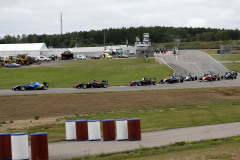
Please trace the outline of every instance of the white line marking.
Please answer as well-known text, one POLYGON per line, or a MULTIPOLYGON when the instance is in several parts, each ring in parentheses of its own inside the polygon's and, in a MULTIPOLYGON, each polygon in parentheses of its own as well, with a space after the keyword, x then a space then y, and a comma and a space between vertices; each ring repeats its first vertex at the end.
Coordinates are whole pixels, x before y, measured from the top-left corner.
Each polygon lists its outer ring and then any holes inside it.
POLYGON ((192 63, 196 66, 196 67, 199 71, 199 68, 196 63, 192 63))

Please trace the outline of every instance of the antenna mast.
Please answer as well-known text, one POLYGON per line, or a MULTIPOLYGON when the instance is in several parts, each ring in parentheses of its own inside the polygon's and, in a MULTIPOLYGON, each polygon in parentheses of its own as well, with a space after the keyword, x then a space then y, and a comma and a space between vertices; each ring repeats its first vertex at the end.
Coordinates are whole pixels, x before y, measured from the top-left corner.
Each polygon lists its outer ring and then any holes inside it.
POLYGON ((62 12, 60 12, 60 17, 61 29, 61 36, 62 34, 62 12))

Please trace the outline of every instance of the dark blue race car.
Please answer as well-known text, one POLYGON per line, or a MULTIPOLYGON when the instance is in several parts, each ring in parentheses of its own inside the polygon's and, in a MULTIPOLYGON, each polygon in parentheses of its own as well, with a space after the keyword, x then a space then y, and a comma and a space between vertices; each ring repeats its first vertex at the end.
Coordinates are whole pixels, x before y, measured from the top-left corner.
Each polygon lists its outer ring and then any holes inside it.
POLYGON ((49 85, 49 83, 47 82, 40 83, 38 82, 31 82, 30 84, 22 85, 18 85, 12 88, 12 90, 17 91, 32 90, 47 90, 47 89, 49 85))
POLYGON ((175 76, 173 76, 170 78, 161 80, 160 83, 161 84, 168 83, 172 84, 170 83, 179 83, 179 82, 183 83, 183 79, 181 76, 180 79, 175 76))

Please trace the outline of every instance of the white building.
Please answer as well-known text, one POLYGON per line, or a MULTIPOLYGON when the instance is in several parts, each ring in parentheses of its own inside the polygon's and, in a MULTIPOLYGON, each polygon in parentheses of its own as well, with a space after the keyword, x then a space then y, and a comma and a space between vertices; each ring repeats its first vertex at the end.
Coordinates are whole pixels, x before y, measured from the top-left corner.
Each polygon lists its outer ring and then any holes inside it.
POLYGON ((73 48, 72 51, 74 58, 78 57, 76 56, 79 55, 83 55, 91 57, 92 56, 97 55, 101 55, 104 51, 105 47, 79 47, 77 48, 73 48))
POLYGON ((28 53, 28 55, 32 57, 36 57, 42 55, 46 55, 48 52, 48 50, 45 44, 46 43, 23 43, 19 44, 0 44, 0 57, 5 57, 5 58, 9 56, 17 56, 19 54, 28 53))

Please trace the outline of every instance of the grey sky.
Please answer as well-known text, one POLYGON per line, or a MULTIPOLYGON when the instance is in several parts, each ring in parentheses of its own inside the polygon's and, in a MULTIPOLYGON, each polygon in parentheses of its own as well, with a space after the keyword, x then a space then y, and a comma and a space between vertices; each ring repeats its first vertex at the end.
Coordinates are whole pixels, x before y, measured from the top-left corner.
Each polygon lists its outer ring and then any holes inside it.
POLYGON ((88 31, 92 29, 114 28, 146 26, 152 26, 197 27, 206 27, 217 28, 234 29, 239 28, 240 22, 240 0, 0 0, 0 37, 8 34, 12 35, 33 34, 60 34, 60 12, 63 12, 63 33, 78 31, 88 31))

